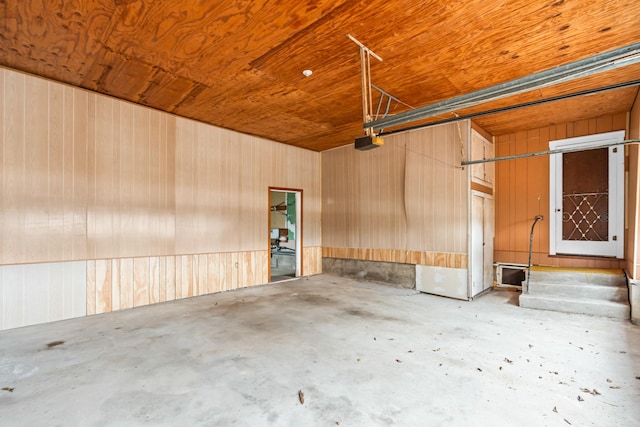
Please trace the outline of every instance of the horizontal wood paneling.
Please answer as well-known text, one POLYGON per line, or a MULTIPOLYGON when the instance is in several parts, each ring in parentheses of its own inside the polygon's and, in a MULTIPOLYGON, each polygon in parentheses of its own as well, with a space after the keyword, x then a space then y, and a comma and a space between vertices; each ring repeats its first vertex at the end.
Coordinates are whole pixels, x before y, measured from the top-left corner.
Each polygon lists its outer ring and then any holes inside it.
POLYGON ((389 262, 413 264, 452 268, 468 268, 468 255, 464 253, 429 252, 375 249, 322 247, 322 256, 329 258, 354 259, 372 261, 389 262))
MULTIPOLYGON (((268 249, 267 210, 268 186, 303 188, 303 234, 305 246, 321 246, 320 220, 321 204, 320 154, 215 127, 10 70, 0 68, 0 122, 2 129, 0 143, 0 265, 75 260, 126 258, 224 252, 258 251, 268 249)), ((132 269, 132 295, 128 287, 121 289, 121 304, 128 306, 140 300, 154 299, 156 294, 137 293, 132 269)))
POLYGON ((392 253, 422 252, 467 253, 467 201, 468 183, 467 172, 459 165, 467 144, 469 123, 465 121, 386 137, 384 146, 365 152, 354 150, 353 146, 322 152, 322 181, 323 203, 322 222, 323 246, 329 248, 369 248, 373 250, 388 250, 392 253))
MULTIPOLYGON (((571 267, 624 268, 624 261, 578 257, 549 257, 549 224, 547 220, 549 213, 549 158, 545 156, 496 162, 495 207, 496 224, 495 231, 495 262, 527 264, 528 260, 529 237, 531 225, 536 215, 543 215, 545 219, 536 225, 533 244, 532 263, 544 265, 571 267)), ((496 157, 549 150, 549 141, 625 129, 626 125, 626 113, 610 115, 509 134, 496 137, 496 157)))

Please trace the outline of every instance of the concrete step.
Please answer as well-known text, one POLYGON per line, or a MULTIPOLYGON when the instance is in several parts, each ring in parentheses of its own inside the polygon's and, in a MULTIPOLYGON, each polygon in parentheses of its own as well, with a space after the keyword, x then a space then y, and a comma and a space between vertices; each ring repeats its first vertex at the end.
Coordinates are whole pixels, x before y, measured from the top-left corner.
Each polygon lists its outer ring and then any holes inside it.
POLYGON ((531 268, 530 279, 530 283, 536 282, 565 284, 580 283, 595 285, 603 285, 626 286, 626 278, 622 270, 616 269, 571 269, 535 266, 531 268))
POLYGON ((600 285, 584 283, 551 283, 531 282, 529 288, 529 294, 538 295, 543 295, 558 296, 580 298, 598 299, 617 302, 628 302, 628 289, 626 285, 600 285))
POLYGON ((616 269, 595 269, 540 267, 531 268, 529 292, 520 296, 520 303, 521 307, 611 317, 615 318, 626 319, 630 318, 630 311, 626 278, 622 270, 616 269))
POLYGON ((630 308, 628 303, 625 303, 587 298, 579 298, 561 297, 549 295, 537 295, 529 293, 530 294, 521 294, 519 298, 519 306, 526 308, 548 310, 569 313, 575 313, 593 315, 622 319, 629 319, 630 315, 630 308))

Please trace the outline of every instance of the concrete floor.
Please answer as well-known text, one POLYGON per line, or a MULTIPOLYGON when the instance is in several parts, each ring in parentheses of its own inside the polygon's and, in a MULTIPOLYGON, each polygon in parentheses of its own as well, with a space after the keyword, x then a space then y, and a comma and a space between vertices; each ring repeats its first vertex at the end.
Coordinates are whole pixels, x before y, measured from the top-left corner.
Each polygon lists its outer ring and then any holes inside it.
POLYGON ((508 291, 494 292, 468 303, 370 283, 324 275, 310 278, 79 319, 0 332, 0 390, 0 404, 1 426, 123 426, 136 425, 197 426, 503 426, 636 426, 640 424, 640 327, 612 319, 523 309, 514 305, 518 294, 508 291), (298 390, 303 392, 304 404, 299 401, 298 390))
POLYGON ((271 267, 271 273, 270 282, 277 282, 285 280, 290 280, 296 277, 295 274, 295 268, 289 268, 271 267))

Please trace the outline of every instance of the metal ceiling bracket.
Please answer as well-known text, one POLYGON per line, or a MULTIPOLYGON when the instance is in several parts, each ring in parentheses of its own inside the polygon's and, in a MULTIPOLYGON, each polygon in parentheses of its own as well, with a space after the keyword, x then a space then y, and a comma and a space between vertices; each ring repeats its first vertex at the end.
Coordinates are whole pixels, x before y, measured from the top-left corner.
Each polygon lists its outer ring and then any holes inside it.
POLYGON ((640 62, 640 42, 587 58, 493 86, 398 114, 377 120, 365 120, 364 126, 365 130, 371 129, 371 132, 381 129, 400 125, 459 110, 503 98, 541 88, 550 86, 606 71, 640 62))
POLYGON ((402 101, 388 92, 373 84, 370 85, 375 90, 380 93, 379 101, 377 110, 373 120, 377 120, 388 116, 390 108, 393 102, 400 104, 412 109, 415 108, 410 105, 402 101), (386 98, 386 105, 385 109, 383 113, 380 112, 382 105, 386 98))

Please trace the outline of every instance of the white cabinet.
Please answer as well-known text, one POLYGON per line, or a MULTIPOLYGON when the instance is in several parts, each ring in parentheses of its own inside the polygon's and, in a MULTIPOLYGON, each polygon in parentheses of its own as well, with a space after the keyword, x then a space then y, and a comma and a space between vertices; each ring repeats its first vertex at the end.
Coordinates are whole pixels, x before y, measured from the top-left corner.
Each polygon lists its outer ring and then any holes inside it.
MULTIPOLYGON (((493 143, 487 140, 476 131, 472 129, 471 134, 471 160, 477 160, 493 158, 494 156, 494 147, 493 143)), ((493 188, 495 169, 495 165, 492 161, 488 163, 484 163, 472 165, 471 168, 472 182, 474 182, 493 188)))

